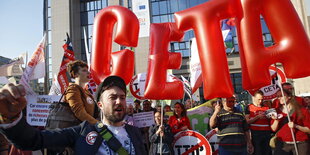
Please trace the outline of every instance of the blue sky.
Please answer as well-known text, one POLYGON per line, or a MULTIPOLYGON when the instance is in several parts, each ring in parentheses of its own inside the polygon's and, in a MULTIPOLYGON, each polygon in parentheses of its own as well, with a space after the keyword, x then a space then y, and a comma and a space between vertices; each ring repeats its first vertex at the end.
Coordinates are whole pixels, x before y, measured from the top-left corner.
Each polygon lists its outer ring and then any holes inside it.
POLYGON ((27 51, 29 56, 31 56, 39 42, 40 42, 43 36, 43 0, 0 0, 0 22, 1 20, 0 29, 0 55, 6 57, 10 58, 14 58, 27 51))

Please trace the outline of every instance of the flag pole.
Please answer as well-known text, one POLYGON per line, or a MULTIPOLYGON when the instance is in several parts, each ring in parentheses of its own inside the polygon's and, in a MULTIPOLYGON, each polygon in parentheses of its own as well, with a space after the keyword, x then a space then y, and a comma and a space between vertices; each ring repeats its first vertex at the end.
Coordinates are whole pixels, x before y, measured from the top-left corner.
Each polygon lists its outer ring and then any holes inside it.
MULTIPOLYGON (((163 126, 163 102, 161 102, 161 124, 159 125, 163 126)), ((163 141, 162 143, 163 138, 164 137, 160 136, 160 155, 162 155, 162 145, 163 141)), ((163 130, 163 132, 164 132, 164 131, 163 130)))
POLYGON ((85 51, 86 53, 87 63, 89 67, 88 68, 90 71, 90 64, 91 60, 90 55, 88 48, 88 42, 87 44, 88 37, 87 36, 85 26, 83 29, 84 37, 85 51))
MULTIPOLYGON (((299 155, 297 146, 295 136, 292 128, 290 128, 290 130, 294 144, 294 148, 295 148, 296 155, 299 155)), ((285 99, 284 101, 284 104, 287 115, 288 121, 291 122, 290 116, 287 103, 285 99)), ((282 84, 278 82, 280 81, 278 79, 277 81, 281 91, 282 97, 284 97, 284 93, 283 91, 282 84)), ((274 64, 276 69, 276 75, 277 73, 277 68, 276 64, 274 64)))

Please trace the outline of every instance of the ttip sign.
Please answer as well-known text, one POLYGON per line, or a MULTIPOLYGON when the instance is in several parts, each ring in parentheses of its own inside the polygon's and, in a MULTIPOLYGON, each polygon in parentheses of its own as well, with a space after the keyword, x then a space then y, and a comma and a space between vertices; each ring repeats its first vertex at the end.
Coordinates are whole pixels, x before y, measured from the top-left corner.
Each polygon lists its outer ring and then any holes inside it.
POLYGON ((199 133, 191 130, 186 130, 188 131, 183 131, 176 134, 175 137, 173 144, 174 151, 176 155, 186 155, 190 154, 201 155, 212 155, 212 151, 211 147, 209 143, 205 137, 199 133))

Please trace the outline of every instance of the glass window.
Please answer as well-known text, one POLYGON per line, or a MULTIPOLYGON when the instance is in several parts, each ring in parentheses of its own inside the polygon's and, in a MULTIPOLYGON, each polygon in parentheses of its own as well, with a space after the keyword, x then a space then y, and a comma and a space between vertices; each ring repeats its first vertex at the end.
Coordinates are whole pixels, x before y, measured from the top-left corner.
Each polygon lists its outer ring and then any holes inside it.
POLYGON ((185 10, 187 8, 186 5, 186 0, 179 0, 179 10, 182 11, 180 10, 185 10))
POLYGON ((189 50, 182 50, 182 57, 189 57, 189 50))
POLYGON ((174 43, 174 48, 175 50, 179 50, 179 43, 177 42, 174 43))
POLYGON ((159 1, 160 14, 167 14, 168 11, 166 1, 161 1, 160 3, 159 1))
POLYGON ((81 25, 87 25, 88 21, 87 20, 87 12, 83 12, 82 14, 81 12, 81 25))
POLYGON ((151 19, 153 19, 152 23, 160 23, 160 17, 158 16, 153 16, 153 18, 151 19))
POLYGON ((262 33, 268 33, 269 31, 269 30, 264 20, 262 19, 261 19, 262 33))
POLYGON ((88 13, 88 24, 93 24, 94 20, 94 13, 95 12, 91 11, 89 12, 88 13))
POLYGON ((172 0, 170 0, 171 12, 173 13, 178 11, 179 10, 178 7, 178 1, 172 0))
POLYGON ((198 0, 192 0, 188 1, 190 2, 190 7, 196 6, 198 4, 198 0))
POLYGON ((169 16, 168 14, 169 22, 175 22, 174 19, 174 18, 173 14, 170 14, 169 16))
POLYGON ((93 33, 93 25, 89 25, 88 28, 88 33, 87 31, 88 38, 91 38, 93 33))
POLYGON ((273 40, 271 34, 267 33, 269 34, 265 34, 266 38, 266 41, 272 41, 273 40))
POLYGON ((158 2, 154 2, 153 4, 152 2, 152 15, 159 15, 159 6, 158 2))
POLYGON ((85 11, 85 3, 81 2, 80 6, 80 10, 81 12, 85 11))
POLYGON ((185 49, 185 47, 186 47, 184 42, 180 42, 182 43, 179 43, 180 47, 180 49, 185 49))
POLYGON ((162 23, 168 22, 168 16, 166 15, 162 15, 161 17, 160 15, 161 20, 161 24, 162 23))
POLYGON ((190 47, 189 43, 190 45, 189 41, 185 42, 186 44, 186 48, 189 49, 190 47))

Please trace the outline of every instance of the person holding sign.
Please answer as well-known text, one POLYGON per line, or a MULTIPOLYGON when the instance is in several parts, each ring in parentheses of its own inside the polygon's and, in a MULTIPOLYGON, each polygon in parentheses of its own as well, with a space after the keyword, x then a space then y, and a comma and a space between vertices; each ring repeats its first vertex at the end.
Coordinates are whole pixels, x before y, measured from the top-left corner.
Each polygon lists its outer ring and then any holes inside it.
POLYGON ((117 76, 109 76, 98 86, 96 96, 97 104, 101 111, 101 120, 95 126, 86 121, 77 126, 63 129, 49 130, 45 130, 41 131, 28 125, 22 114, 22 110, 26 106, 27 102, 25 98, 26 93, 24 87, 21 85, 8 84, 0 90, 0 132, 4 134, 16 147, 25 150, 37 150, 45 148, 64 147, 74 147, 75 154, 80 155, 110 154, 111 155, 120 154, 124 155, 128 154, 143 155, 147 154, 144 147, 140 130, 134 126, 128 125, 123 122, 126 112, 126 85, 123 79, 117 76))
POLYGON ((284 97, 281 92, 282 91, 278 91, 277 94, 280 105, 277 109, 277 116, 272 116, 272 120, 271 129, 276 132, 277 139, 275 151, 275 155, 288 155, 291 153, 295 153, 294 144, 296 142, 298 154, 301 155, 309 155, 309 139, 308 134, 310 134, 310 114, 307 109, 303 108, 301 104, 297 102, 291 91, 284 89, 283 90, 284 97), (290 119, 287 118, 289 114, 290 119), (291 130, 292 128, 293 134, 292 134, 291 130))
POLYGON ((156 111, 154 116, 156 124, 152 125, 149 129, 149 134, 150 148, 149 155, 159 155, 162 150, 162 152, 163 155, 174 155, 172 144, 174 137, 171 131, 171 130, 170 126, 163 122, 162 126, 161 123, 161 113, 160 111, 156 111), (160 137, 162 137, 162 143, 160 143, 160 137))
POLYGON ((248 124, 250 125, 252 140, 255 149, 254 151, 254 155, 270 155, 271 153, 271 149, 269 145, 269 143, 271 136, 270 119, 267 118, 265 112, 270 108, 266 106, 263 106, 263 101, 264 93, 260 90, 259 90, 254 93, 253 100, 253 104, 248 105, 245 112, 245 116, 248 124))
POLYGON ((251 154, 254 151, 250 136, 249 128, 245 118, 241 112, 234 108, 234 105, 236 101, 235 97, 231 97, 229 98, 223 98, 223 110, 218 102, 216 106, 215 105, 215 110, 213 114, 210 119, 210 128, 218 128, 218 135, 217 133, 219 144, 219 155, 247 155, 247 152, 251 154))
POLYGON ((192 129, 190 123, 188 116, 187 118, 187 113, 185 108, 184 105, 178 102, 176 102, 174 106, 174 110, 173 117, 172 115, 169 119, 169 124, 172 130, 172 133, 175 134, 181 131, 188 130, 188 129, 190 130, 192 129))

